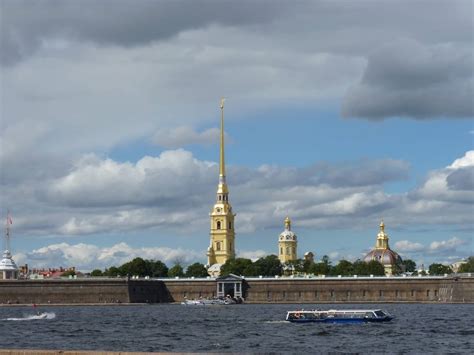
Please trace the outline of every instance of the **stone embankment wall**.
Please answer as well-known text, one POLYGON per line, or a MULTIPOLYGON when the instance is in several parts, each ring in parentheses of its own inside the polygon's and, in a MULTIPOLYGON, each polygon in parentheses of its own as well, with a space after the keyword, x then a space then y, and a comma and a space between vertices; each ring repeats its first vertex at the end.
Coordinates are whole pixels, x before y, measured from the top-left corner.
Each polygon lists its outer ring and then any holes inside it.
POLYGON ((346 278, 339 279, 306 279, 290 280, 286 279, 268 280, 247 280, 246 302, 309 303, 327 303, 350 302, 358 303, 381 302, 474 302, 474 278, 346 278))
POLYGON ((170 297, 163 282, 159 281, 114 279, 83 279, 65 280, 60 279, 56 280, 0 280, 0 304, 60 304, 123 303, 148 303, 170 302, 170 297))
MULTIPOLYGON (((247 303, 326 303, 349 302, 355 303, 410 302, 465 302, 474 303, 474 277, 442 277, 400 278, 393 277, 389 278, 326 278, 294 279, 288 278, 268 279, 248 278, 243 281, 244 296, 247 303)), ((217 282, 212 279, 168 279, 154 280, 94 279, 60 280, 0 280, 0 304, 33 304, 94 304, 179 302, 185 299, 215 297, 217 290, 217 282)))
MULTIPOLYGON (((328 303, 348 302, 359 303, 406 302, 465 302, 474 303, 474 277, 382 277, 378 278, 360 277, 356 278, 280 278, 276 279, 264 278, 246 278, 243 283, 245 303, 328 303)), ((186 280, 163 280, 169 292, 170 299, 175 302, 180 302, 187 298, 211 297, 215 296, 217 288, 216 282, 212 280, 186 280)))

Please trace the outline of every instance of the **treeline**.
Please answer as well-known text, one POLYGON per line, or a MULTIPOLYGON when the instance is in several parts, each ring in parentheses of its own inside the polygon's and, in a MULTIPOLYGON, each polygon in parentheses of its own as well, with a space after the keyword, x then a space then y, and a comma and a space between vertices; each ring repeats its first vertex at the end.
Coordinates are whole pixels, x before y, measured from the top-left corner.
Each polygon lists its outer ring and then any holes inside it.
MULTIPOLYGON (((299 275, 307 275, 350 276, 355 275, 366 276, 370 275, 379 276, 385 275, 384 266, 377 261, 366 262, 359 260, 352 262, 345 260, 340 260, 337 264, 333 265, 328 256, 323 256, 322 260, 318 262, 300 259, 282 264, 276 255, 269 255, 254 261, 244 258, 229 259, 221 268, 221 275, 232 274, 251 277, 266 276, 299 275)), ((163 277, 207 277, 208 275, 205 265, 201 263, 194 263, 184 269, 180 263, 176 263, 170 268, 160 260, 146 260, 138 257, 118 267, 113 266, 104 270, 96 269, 91 272, 91 276, 103 276, 114 277, 118 276, 163 277)), ((427 270, 430 275, 440 275, 449 274, 453 272, 449 266, 437 263, 432 263, 427 270)), ((394 274, 400 274, 404 272, 417 273, 416 263, 412 260, 406 258, 401 266, 395 267, 394 274)), ((474 272, 474 257, 469 257, 467 262, 461 266, 458 272, 474 272)), ((423 270, 420 274, 427 274, 423 270)))
POLYGON ((288 262, 282 265, 280 261, 276 255, 271 255, 261 258, 254 262, 249 259, 242 258, 230 259, 223 266, 221 270, 221 274, 225 275, 230 273, 245 276, 272 276, 293 275, 306 274, 335 276, 340 275, 344 276, 357 275, 384 275, 384 268, 382 264, 376 261, 372 261, 368 263, 359 260, 353 263, 346 260, 341 260, 337 265, 333 265, 327 256, 322 257, 321 262, 317 262, 301 259, 292 262, 288 262))
POLYGON ((204 277, 208 276, 207 270, 203 264, 199 263, 195 263, 190 265, 184 270, 180 263, 176 263, 173 267, 169 268, 162 261, 156 260, 146 260, 138 257, 118 267, 113 266, 103 271, 99 269, 96 269, 91 272, 91 276, 106 276, 110 277, 125 276, 138 276, 143 277, 147 276, 152 277, 204 277))

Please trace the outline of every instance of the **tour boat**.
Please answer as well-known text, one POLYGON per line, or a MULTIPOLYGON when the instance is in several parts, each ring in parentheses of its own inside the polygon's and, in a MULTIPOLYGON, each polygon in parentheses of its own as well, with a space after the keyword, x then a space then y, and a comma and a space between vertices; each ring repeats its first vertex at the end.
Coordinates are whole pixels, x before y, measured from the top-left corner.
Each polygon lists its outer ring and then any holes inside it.
POLYGON ((319 310, 306 310, 288 311, 286 318, 287 321, 301 323, 309 322, 332 323, 354 323, 377 322, 386 322, 392 320, 393 318, 388 312, 378 309, 371 310, 329 310, 325 311, 319 310))

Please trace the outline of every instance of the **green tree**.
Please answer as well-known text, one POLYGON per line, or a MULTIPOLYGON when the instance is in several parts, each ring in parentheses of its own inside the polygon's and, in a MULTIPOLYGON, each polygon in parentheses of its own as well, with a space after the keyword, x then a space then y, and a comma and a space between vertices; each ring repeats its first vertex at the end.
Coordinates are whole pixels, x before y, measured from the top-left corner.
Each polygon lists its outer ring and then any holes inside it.
POLYGON ((384 266, 378 261, 376 260, 372 260, 368 262, 367 265, 368 274, 377 276, 381 276, 385 275, 385 270, 384 266))
POLYGON ((353 267, 352 263, 346 260, 342 259, 343 260, 340 260, 338 264, 332 268, 331 273, 331 275, 339 275, 346 276, 353 275, 353 267))
POLYGON ((474 256, 470 256, 472 257, 469 257, 466 263, 461 265, 458 271, 458 272, 463 273, 465 273, 474 272, 474 256))
POLYGON ((150 273, 148 269, 148 263, 143 259, 139 257, 138 257, 136 258, 135 258, 131 261, 124 264, 119 267, 120 273, 122 275, 141 276, 139 277, 149 276, 150 273))
POLYGON ((196 263, 189 265, 186 270, 185 276, 190 277, 207 277, 208 273, 205 267, 202 263, 196 262, 196 263))
POLYGON ((362 275, 360 276, 366 275, 370 275, 368 264, 368 263, 365 262, 360 260, 358 260, 353 263, 353 271, 354 275, 362 275))
POLYGON ((298 260, 289 261, 285 262, 283 269, 287 268, 288 270, 292 269, 291 270, 296 273, 300 273, 305 272, 305 261, 302 259, 296 259, 298 260))
POLYGON ((258 259, 255 263, 255 271, 257 275, 268 276, 282 276, 282 266, 278 256, 274 255, 269 255, 258 259))
POLYGON ((111 277, 115 277, 121 275, 118 267, 113 266, 108 269, 105 270, 104 273, 107 276, 111 277))
POLYGON ((416 270, 416 264, 413 260, 409 259, 404 259, 402 262, 402 263, 404 267, 406 272, 415 272, 416 270))
POLYGON ((164 263, 158 260, 147 260, 150 274, 149 276, 154 277, 166 277, 168 274, 169 269, 168 268, 164 263))
POLYGON ((451 274, 452 272, 451 268, 448 266, 442 264, 436 263, 434 263, 429 266, 429 274, 432 275, 438 275, 451 274))
POLYGON ((322 258, 322 263, 323 263, 328 266, 332 265, 331 264, 331 262, 328 256, 326 255, 325 254, 322 258))
POLYGON ((183 277, 184 275, 183 267, 179 264, 177 264, 175 265, 169 269, 168 274, 169 277, 183 277))
POLYGON ((321 262, 319 263, 314 263, 309 266, 308 273, 311 273, 315 275, 329 275, 331 272, 331 267, 330 263, 327 263, 321 262))
POLYGON ((90 275, 94 277, 103 276, 103 272, 99 269, 94 269, 91 273, 90 275))
POLYGON ((242 258, 237 258, 233 259, 228 259, 221 269, 221 275, 227 275, 231 274, 247 276, 255 276, 255 271, 253 263, 250 259, 242 258))

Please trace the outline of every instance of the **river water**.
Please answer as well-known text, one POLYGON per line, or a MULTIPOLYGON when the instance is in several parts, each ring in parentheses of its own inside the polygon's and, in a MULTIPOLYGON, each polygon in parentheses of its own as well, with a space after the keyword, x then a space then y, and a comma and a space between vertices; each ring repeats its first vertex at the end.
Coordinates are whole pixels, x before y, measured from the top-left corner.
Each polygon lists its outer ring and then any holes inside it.
POLYGON ((188 306, 173 304, 114 306, 79 306, 41 307, 41 311, 47 312, 47 319, 37 319, 32 308, 18 307, 0 307, 0 349, 12 348, 25 349, 99 350, 111 351, 182 352, 310 353, 321 352, 400 353, 472 353, 474 348, 474 304, 428 304, 340 305, 284 305, 280 304, 213 306, 188 306), (287 310, 303 309, 356 308, 382 308, 394 315, 395 319, 389 323, 373 324, 294 324, 283 321, 287 310))

